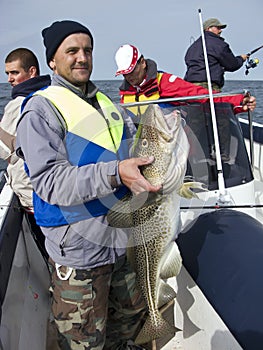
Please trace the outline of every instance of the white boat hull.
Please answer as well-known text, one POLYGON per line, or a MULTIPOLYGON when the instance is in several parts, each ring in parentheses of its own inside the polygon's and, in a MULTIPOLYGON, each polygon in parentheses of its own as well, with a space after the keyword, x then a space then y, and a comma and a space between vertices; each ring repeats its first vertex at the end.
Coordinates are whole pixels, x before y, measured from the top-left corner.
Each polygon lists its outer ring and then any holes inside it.
MULTIPOLYGON (((208 192, 202 193, 199 200, 182 201, 182 231, 177 241, 182 252, 184 265, 178 277, 168 281, 177 291, 174 309, 174 323, 181 330, 166 343, 161 341, 158 349, 169 350, 258 350, 257 343, 253 345, 253 339, 261 345, 263 341, 263 333, 258 328, 257 317, 262 315, 261 302, 253 294, 245 294, 258 289, 263 296, 263 287, 259 284, 261 272, 258 270, 263 262, 260 250, 263 245, 261 238, 263 218, 263 210, 261 206, 263 202, 263 142, 254 142, 254 178, 241 184, 227 187, 226 199, 231 199, 222 204, 219 200, 221 195, 218 189, 212 189, 208 192), (238 327, 250 315, 250 334, 243 333, 238 327), (237 245, 233 244, 233 235, 237 233, 237 223, 244 220, 243 226, 238 228, 241 233, 237 245), (250 344, 244 346, 243 334, 250 344), (258 261, 253 260, 253 255, 256 251, 257 257, 258 261), (252 232, 256 237, 256 241, 251 240, 252 232), (244 313, 238 315, 238 309, 244 313), (225 313, 230 310, 230 315, 225 313), (221 220, 221 224, 216 223, 221 220)), ((53 350, 47 337, 48 325, 50 320, 49 277, 47 266, 26 226, 18 223, 15 232, 10 232, 10 227, 14 228, 14 216, 9 213, 13 211, 12 202, 12 191, 6 184, 0 195, 0 223, 1 227, 0 248, 3 243, 14 248, 14 258, 8 256, 0 261, 2 272, 6 260, 12 264, 5 288, 5 278, 3 278, 0 336, 0 350, 27 350, 31 348, 39 350, 53 350), (13 243, 9 243, 10 236, 13 243)), ((246 140, 246 145, 249 153, 249 144, 246 140)))

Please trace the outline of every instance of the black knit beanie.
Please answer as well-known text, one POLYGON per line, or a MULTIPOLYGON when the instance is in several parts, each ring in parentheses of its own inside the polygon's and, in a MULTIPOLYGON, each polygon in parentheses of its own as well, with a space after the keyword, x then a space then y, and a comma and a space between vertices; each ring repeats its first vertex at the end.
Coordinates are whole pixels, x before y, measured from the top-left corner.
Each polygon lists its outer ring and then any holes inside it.
POLYGON ((44 40, 44 44, 46 48, 46 59, 48 66, 55 53, 57 49, 64 39, 68 36, 75 33, 85 33, 89 35, 91 39, 91 44, 93 48, 93 38, 91 33, 88 28, 77 22, 68 20, 63 20, 65 21, 60 21, 54 22, 51 26, 46 28, 42 30, 42 35, 44 40))

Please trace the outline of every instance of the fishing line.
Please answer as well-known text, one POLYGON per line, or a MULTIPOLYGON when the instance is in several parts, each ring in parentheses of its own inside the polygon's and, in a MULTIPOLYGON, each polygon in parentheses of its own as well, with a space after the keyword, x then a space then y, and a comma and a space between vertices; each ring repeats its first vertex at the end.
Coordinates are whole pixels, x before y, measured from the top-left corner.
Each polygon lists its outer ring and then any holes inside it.
POLYGON ((209 100, 210 104, 212 121, 213 129, 213 133, 215 145, 215 151, 217 170, 218 181, 219 193, 219 200, 223 203, 227 201, 226 196, 227 192, 226 192, 223 173, 222 164, 220 153, 219 139, 216 118, 213 96, 211 80, 209 66, 207 53, 206 46, 202 21, 201 9, 198 10, 199 14, 199 18, 203 48, 205 63, 207 78, 209 94, 209 100))

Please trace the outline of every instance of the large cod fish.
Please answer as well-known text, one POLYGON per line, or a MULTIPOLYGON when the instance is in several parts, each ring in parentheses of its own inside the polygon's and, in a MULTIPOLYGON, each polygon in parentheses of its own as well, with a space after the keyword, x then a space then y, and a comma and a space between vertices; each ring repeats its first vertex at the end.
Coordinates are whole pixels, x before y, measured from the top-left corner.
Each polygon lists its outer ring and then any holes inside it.
POLYGON ((163 318, 159 310, 161 306, 165 305, 176 297, 176 293, 170 285, 165 280, 179 274, 182 263, 181 256, 175 240, 179 232, 180 222, 179 212, 180 208, 180 196, 191 198, 196 195, 190 190, 194 183, 184 183, 189 147, 188 141, 182 125, 180 112, 175 111, 165 116, 158 105, 151 104, 142 117, 137 133, 133 149, 133 157, 154 156, 154 163, 140 168, 144 176, 152 185, 163 184, 162 190, 157 193, 146 193, 136 196, 128 195, 113 207, 107 215, 110 226, 130 228, 132 242, 128 250, 128 257, 133 265, 136 272, 137 283, 145 300, 148 310, 147 318, 135 341, 136 344, 143 344, 171 333, 175 333, 177 329, 163 318))

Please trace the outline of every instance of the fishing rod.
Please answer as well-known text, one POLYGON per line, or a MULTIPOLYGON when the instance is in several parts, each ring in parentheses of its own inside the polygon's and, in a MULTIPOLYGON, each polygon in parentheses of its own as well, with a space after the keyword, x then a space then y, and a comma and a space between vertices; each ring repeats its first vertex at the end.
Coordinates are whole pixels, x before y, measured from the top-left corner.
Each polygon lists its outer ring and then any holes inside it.
POLYGON ((247 58, 245 67, 246 67, 245 75, 248 75, 249 71, 249 69, 254 68, 258 65, 259 61, 259 59, 257 58, 254 59, 250 58, 251 55, 258 51, 262 48, 263 48, 263 45, 262 45, 257 48, 253 50, 248 53, 247 54, 247 58))
MULTIPOLYGON (((121 103, 120 106, 125 107, 130 107, 142 105, 155 104, 165 103, 176 102, 181 102, 195 100, 205 99, 210 97, 210 95, 208 94, 201 94, 203 95, 186 96, 182 97, 162 98, 155 100, 148 100, 135 102, 127 103, 121 103)), ((214 97, 217 97, 234 96, 246 93, 244 91, 244 90, 240 92, 238 92, 214 93, 214 97)))
POLYGON ((246 54, 249 56, 253 54, 262 48, 263 48, 263 45, 262 45, 257 48, 253 50, 246 54))
MULTIPOLYGON (((250 162, 252 170, 253 172, 254 168, 254 144, 253 127, 253 122, 252 113, 248 107, 247 114, 248 114, 249 132, 249 139, 250 157, 250 162)), ((246 93, 247 96, 250 96, 250 92, 248 90, 246 93)))

